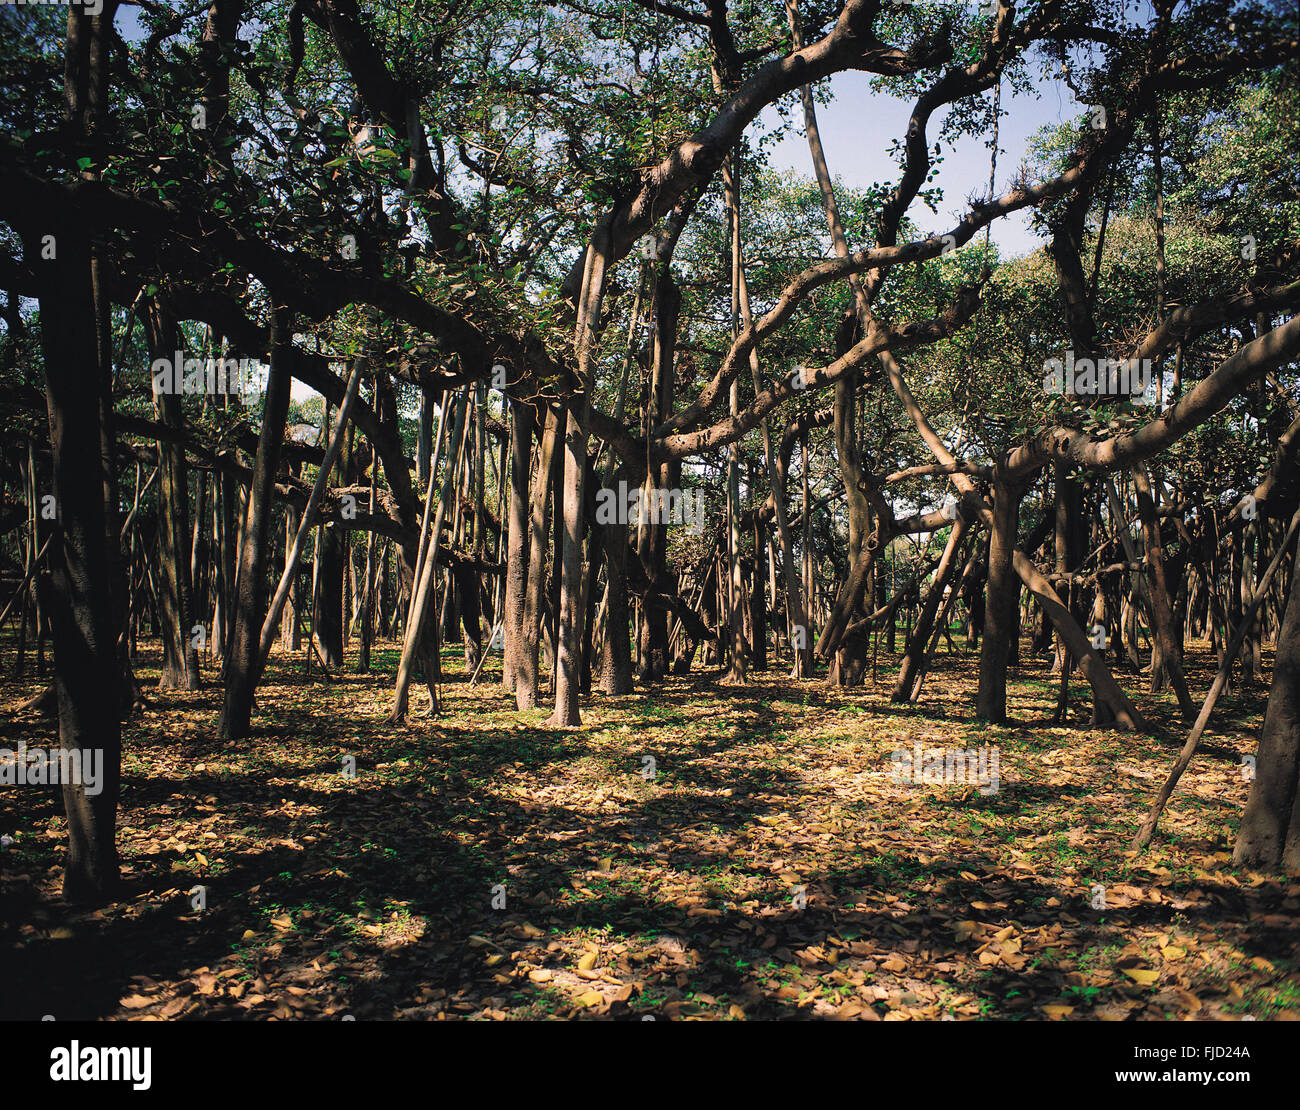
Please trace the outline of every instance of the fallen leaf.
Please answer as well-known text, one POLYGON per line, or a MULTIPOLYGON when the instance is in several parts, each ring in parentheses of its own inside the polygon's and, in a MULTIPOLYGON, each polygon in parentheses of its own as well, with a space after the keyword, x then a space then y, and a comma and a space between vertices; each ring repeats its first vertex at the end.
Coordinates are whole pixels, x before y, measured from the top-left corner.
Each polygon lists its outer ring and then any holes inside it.
POLYGON ((1123 974, 1131 978, 1137 983, 1141 985, 1153 985, 1159 978, 1159 972, 1151 969, 1137 968, 1127 968, 1123 970, 1123 974))

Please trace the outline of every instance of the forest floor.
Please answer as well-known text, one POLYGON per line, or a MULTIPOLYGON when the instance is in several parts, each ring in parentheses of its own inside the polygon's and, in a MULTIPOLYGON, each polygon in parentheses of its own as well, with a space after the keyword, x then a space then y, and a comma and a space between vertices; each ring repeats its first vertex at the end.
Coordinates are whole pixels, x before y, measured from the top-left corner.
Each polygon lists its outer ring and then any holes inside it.
MULTIPOLYGON (((386 727, 396 651, 376 650, 372 673, 309 683, 299 658, 272 657, 251 740, 231 747, 215 741, 222 691, 157 692, 158 645, 146 645, 138 670, 150 704, 127 725, 119 839, 127 888, 122 900, 98 912, 74 911, 57 898, 67 831, 56 789, 0 789, 0 831, 14 838, 0 853, 0 1018, 538 1018, 1173 1019, 1300 1018, 1300 886, 1233 868, 1231 845, 1248 790, 1241 757, 1254 752, 1267 687, 1226 695, 1149 851, 1136 859, 1127 846, 1185 735, 1169 697, 1146 694, 1144 678, 1121 670, 1118 677, 1160 732, 1149 736, 1087 728, 1087 685, 1073 679, 1070 728, 1050 725, 1058 682, 1027 646, 1009 689, 1009 727, 975 722, 976 655, 940 655, 917 707, 888 704, 895 662, 882 654, 879 682, 847 691, 785 677, 786 661, 742 688, 720 686, 710 670, 584 704, 581 729, 548 729, 545 709, 519 714, 500 686, 496 652, 473 688, 448 650, 444 715, 386 727), (897 781, 890 753, 913 746, 996 750, 998 784, 913 785, 897 781), (193 908, 194 887, 205 887, 206 910, 193 908)), ((0 684, 0 746, 57 744, 53 722, 12 708, 41 687, 35 679, 0 684)), ((1188 673, 1198 705, 1212 677, 1212 657, 1204 643, 1189 651, 1188 673)))

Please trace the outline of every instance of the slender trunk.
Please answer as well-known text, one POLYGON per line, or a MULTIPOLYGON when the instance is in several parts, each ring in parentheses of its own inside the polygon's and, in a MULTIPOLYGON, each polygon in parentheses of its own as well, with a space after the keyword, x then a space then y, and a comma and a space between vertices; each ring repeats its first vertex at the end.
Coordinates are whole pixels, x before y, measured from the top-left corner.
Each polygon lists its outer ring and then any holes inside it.
MULTIPOLYGON (((1261 535, 1258 519, 1247 522, 1240 533, 1241 551, 1239 592, 1244 609, 1255 587, 1257 551, 1261 535)), ((1258 620, 1251 620, 1246 627, 1241 650, 1241 663, 1240 670, 1242 687, 1256 686, 1260 680, 1259 669, 1261 651, 1260 638, 1260 625, 1258 620)))
POLYGON ((530 541, 521 647, 516 662, 515 692, 517 708, 523 710, 536 707, 538 676, 538 662, 542 617, 542 603, 545 587, 545 564, 548 542, 546 511, 550 493, 556 482, 556 462, 561 458, 555 447, 563 412, 548 408, 532 487, 529 530, 530 541))
POLYGON ((534 408, 524 402, 512 400, 510 493, 506 553, 506 593, 503 608, 503 689, 514 691, 519 655, 523 647, 525 607, 528 576, 528 486, 531 442, 536 424, 534 408))
POLYGON ((977 704, 977 717, 998 724, 1006 720, 1006 678, 1010 642, 1015 620, 1014 609, 1018 601, 1019 581, 1013 569, 1013 558, 1016 547, 1021 489, 1000 481, 995 484, 984 623, 984 635, 981 651, 977 704))
MULTIPOLYGON (((291 654, 301 648, 298 620, 299 612, 297 580, 296 572, 290 580, 281 627, 281 648, 284 653, 291 654)), ((285 504, 285 567, 289 565, 290 558, 299 524, 299 514, 290 503, 285 504)))
MULTIPOLYGON (((592 681, 592 661, 596 629, 597 591, 599 572, 602 562, 605 530, 593 527, 588 529, 586 552, 587 564, 583 582, 582 605, 584 613, 581 648, 580 689, 583 694, 590 693, 592 681)), ((589 473, 587 481, 589 485, 593 477, 589 473)))
POLYGON ((606 268, 613 253, 608 224, 596 232, 588 249, 586 271, 581 288, 574 337, 576 373, 581 393, 570 403, 565 437, 563 498, 557 497, 557 514, 563 513, 563 536, 562 577, 555 652, 555 708, 549 723, 560 728, 581 724, 579 709, 583 603, 583 539, 586 507, 584 494, 587 466, 587 421, 594 378, 590 367, 606 282, 606 268))
MULTIPOLYGON (((745 684, 747 677, 747 657, 742 606, 743 583, 741 567, 739 516, 740 512, 739 485, 739 441, 728 446, 725 453, 727 468, 727 548, 728 570, 726 594, 730 633, 730 656, 725 681, 734 684, 745 684)), ((740 332, 740 284, 742 272, 739 187, 734 175, 734 162, 729 157, 723 168, 723 179, 729 212, 731 243, 731 333, 733 341, 740 332)), ((739 411, 739 382, 733 378, 729 394, 730 413, 734 420, 739 411)))
MULTIPOLYGON (((436 683, 438 676, 433 670, 433 659, 437 659, 436 645, 425 645, 425 616, 433 594, 438 566, 439 545, 445 517, 457 487, 460 453, 468 420, 468 396, 463 396, 455 402, 453 429, 447 451, 447 469, 432 525, 422 529, 421 552, 413 569, 412 588, 396 682, 393 707, 388 722, 397 725, 405 720, 411 679, 417 654, 421 657, 431 700, 431 712, 438 709, 436 683)), ((429 507, 442 444, 442 427, 430 466, 424 518, 427 525, 429 518, 429 507)))
POLYGON ((288 348, 292 341, 292 317, 280 308, 273 311, 271 361, 248 508, 247 523, 241 542, 237 595, 234 608, 230 655, 226 667, 226 691, 219 733, 226 740, 239 739, 249 734, 253 696, 257 677, 257 656, 266 592, 266 560, 275 479, 282 447, 290 397, 291 380, 288 348))
MULTIPOLYGON (((749 586, 749 624, 750 628, 749 647, 755 671, 767 671, 767 616, 764 579, 765 554, 767 546, 757 511, 755 511, 753 529, 753 563, 749 586)), ((756 483, 754 479, 754 467, 751 462, 748 473, 751 503, 757 508, 756 483)))
POLYGON ((1140 464, 1133 469, 1138 508, 1143 530, 1146 564, 1151 604, 1153 645, 1150 681, 1150 690, 1155 693, 1164 687, 1166 679, 1173 686, 1184 720, 1190 722, 1195 716, 1195 709, 1189 694, 1182 667, 1182 645, 1175 631, 1166 572, 1164 548, 1150 482, 1145 466, 1140 464))
POLYGON ((483 649, 481 618, 481 607, 479 595, 479 579, 476 564, 459 559, 450 569, 459 601, 459 608, 463 633, 464 660, 467 674, 473 674, 478 665, 483 649))
MULTIPOLYGON (((560 727, 581 725, 579 707, 582 622, 582 568, 584 512, 584 481, 586 466, 587 435, 581 423, 586 414, 580 414, 571 407, 567 419, 567 430, 564 439, 564 477, 561 497, 556 497, 556 511, 563 514, 563 546, 561 588, 554 672, 556 695, 555 708, 549 723, 560 727)), ((585 399, 578 399, 575 404, 585 406, 585 399)))
POLYGON ((964 539, 968 525, 960 515, 954 522, 931 587, 927 594, 908 644, 900 669, 900 674, 890 698, 893 703, 901 703, 911 700, 911 692, 923 665, 936 613, 957 564, 957 554, 964 539))
MULTIPOLYGON (((371 529, 367 535, 363 577, 359 632, 360 638, 357 673, 369 674, 374 631, 375 595, 376 591, 375 558, 377 534, 371 529)), ((372 460, 370 481, 368 512, 373 518, 377 507, 377 468, 372 460)))
POLYGON ((345 434, 349 429, 349 417, 366 361, 359 357, 354 364, 340 412, 338 425, 325 452, 298 530, 286 556, 285 565, 277 586, 272 595, 259 635, 254 685, 259 681, 272 645, 276 626, 282 616, 305 544, 306 538, 317 518, 320 504, 323 499, 335 461, 343 445, 345 434))
MULTIPOLYGON (((159 687, 195 690, 201 688, 197 645, 191 634, 195 619, 190 542, 188 481, 184 447, 179 443, 158 440, 159 479, 157 518, 160 571, 160 623, 164 650, 159 687)), ((146 318, 151 358, 171 358, 179 343, 175 323, 155 301, 149 303, 146 318)), ((155 417, 162 425, 179 430, 183 424, 180 395, 169 389, 162 389, 163 381, 153 378, 155 417)))
POLYGON ((979 566, 979 553, 977 551, 970 556, 963 571, 960 582, 949 593, 939 617, 928 647, 921 659, 908 694, 908 700, 914 704, 919 700, 924 680, 936 651, 939 639, 941 635, 947 639, 949 654, 955 650, 949 629, 949 623, 954 606, 966 582, 977 575, 979 566))
MULTIPOLYGON (((343 530, 333 522, 323 523, 319 532, 319 575, 316 588, 317 598, 313 616, 313 635, 321 655, 322 661, 329 670, 339 670, 343 665, 344 650, 343 641, 344 609, 343 602, 345 574, 346 540, 343 530)), ((323 405, 321 444, 328 443, 330 436, 331 407, 327 400, 323 405)))
POLYGON ((626 568, 630 527, 627 520, 617 520, 607 526, 604 540, 606 567, 605 613, 605 633, 602 653, 601 690, 610 696, 632 692, 633 685, 626 568))

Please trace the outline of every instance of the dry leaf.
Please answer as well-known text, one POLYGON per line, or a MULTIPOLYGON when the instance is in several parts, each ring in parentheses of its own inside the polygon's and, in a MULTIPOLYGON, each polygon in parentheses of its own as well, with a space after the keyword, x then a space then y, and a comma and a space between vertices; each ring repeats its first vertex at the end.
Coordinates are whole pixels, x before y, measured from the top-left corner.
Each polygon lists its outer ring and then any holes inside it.
POLYGON ((1140 968, 1125 968, 1122 973, 1141 985, 1153 985, 1159 978, 1159 972, 1155 970, 1140 968))

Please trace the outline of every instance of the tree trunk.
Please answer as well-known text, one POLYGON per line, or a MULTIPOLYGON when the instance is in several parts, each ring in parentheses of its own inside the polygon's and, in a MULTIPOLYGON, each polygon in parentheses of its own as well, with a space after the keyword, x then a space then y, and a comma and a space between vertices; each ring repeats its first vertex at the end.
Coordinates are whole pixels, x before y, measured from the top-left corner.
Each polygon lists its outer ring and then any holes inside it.
POLYGON ((516 663, 515 691, 517 709, 522 710, 536 707, 538 676, 538 658, 541 635, 542 603, 545 587, 545 572, 548 537, 546 510, 550 492, 556 483, 556 464, 562 457, 555 449, 560 423, 564 416, 563 410, 548 409, 531 493, 529 566, 526 577, 525 607, 521 646, 516 663))
MULTIPOLYGON (((285 605, 281 627, 281 649, 286 654, 291 654, 301 649, 297 582, 298 576, 295 572, 290 584, 290 589, 285 605)), ((288 560, 298 528, 299 514, 291 504, 285 503, 285 555, 288 560)))
POLYGON ((965 519, 959 516, 954 522, 931 588, 927 594, 900 668, 900 674, 891 696, 892 703, 909 702, 912 689, 922 667, 937 611, 947 586, 957 565, 957 555, 967 531, 965 519))
MULTIPOLYGON (((747 656, 742 605, 743 584, 741 566, 739 517, 740 511, 739 488, 739 442, 726 447, 727 483, 728 568, 726 597, 730 631, 728 668, 724 681, 733 684, 744 684, 747 679, 747 656)), ((731 244, 731 286, 732 304, 731 333, 733 342, 739 332, 740 310, 740 276, 742 271, 739 190, 733 175, 734 161, 729 157, 723 166, 723 180, 730 216, 731 244)), ((739 411, 739 382, 733 378, 729 394, 730 414, 734 419, 739 411)))
POLYGON ((503 610, 503 663, 502 686, 508 691, 514 691, 519 655, 523 648, 525 609, 528 574, 528 491, 531 442, 536 425, 536 415, 531 405, 512 399, 511 462, 506 569, 506 592, 503 610))
MULTIPOLYGON (((766 549, 762 526, 755 510, 753 530, 753 565, 749 588, 750 641, 749 646, 754 669, 759 672, 767 671, 767 615, 764 576, 764 569, 766 549)), ((757 499, 754 492, 757 488, 754 478, 754 468, 752 463, 749 470, 749 481, 751 500, 757 510, 757 499)))
MULTIPOLYGON (((1243 610, 1252 595, 1255 586, 1257 549, 1261 533, 1258 520, 1247 521, 1240 533, 1241 554, 1238 590, 1243 610)), ((1244 688, 1259 684, 1260 638, 1260 626, 1258 620, 1252 620, 1248 626, 1242 644, 1240 662, 1241 683, 1244 688)))
POLYGON ((634 687, 631 654, 626 567, 628 551, 629 525, 625 520, 607 525, 604 543, 606 564, 605 624, 600 687, 605 694, 616 695, 630 693, 634 687))
MULTIPOLYGON (((364 565, 361 603, 359 617, 359 648, 357 673, 369 674, 375 624, 374 619, 376 604, 377 580, 375 562, 377 534, 372 530, 367 533, 364 565)), ((368 511, 372 516, 376 513, 377 499, 376 462, 372 457, 368 511)))
POLYGON ((582 634, 584 617, 583 594, 583 542, 586 513, 585 488, 588 465, 586 428, 594 385, 591 363, 606 281, 606 267, 614 252, 608 223, 589 245, 581 288, 574 337, 576 372, 580 392, 570 404, 565 435, 563 498, 557 497, 556 511, 563 516, 562 576, 555 650, 555 707, 549 723, 560 728, 581 724, 579 709, 582 634))
POLYGON ((450 568, 459 603, 459 608, 463 634, 464 659, 467 674, 472 674, 477 667, 483 649, 479 587, 479 579, 476 565, 459 560, 450 568))
POLYGON ((1269 872, 1279 870, 1291 875, 1300 874, 1300 546, 1292 572, 1288 603, 1278 636, 1272 681, 1253 780, 1234 852, 1235 864, 1269 872))
POLYGON ((257 669, 257 656, 267 588, 266 573, 270 521, 274 487, 289 406, 291 381, 288 346, 292 343, 292 320, 289 314, 277 309, 272 316, 272 343, 270 371, 264 399, 262 421, 247 514, 247 522, 241 542, 237 597, 234 606, 230 656, 226 664, 225 695, 219 733, 227 741, 248 736, 257 669))
MULTIPOLYGON (((316 589, 317 597, 313 615, 313 633, 323 662, 330 671, 341 670, 344 660, 344 611, 343 598, 347 540, 345 532, 335 522, 323 523, 318 534, 320 541, 319 578, 316 589)), ((331 405, 324 400, 320 444, 326 444, 330 439, 331 405)), ((345 484, 348 478, 346 458, 340 461, 340 478, 345 484)))
MULTIPOLYGON (((198 690, 201 685, 197 645, 191 634, 195 619, 190 542, 188 480, 184 447, 180 443, 158 440, 159 480, 157 519, 160 570, 159 583, 159 611, 163 649, 160 688, 198 690)), ((179 343, 175 323, 154 300, 150 302, 145 313, 151 359, 171 358, 179 343)), ((183 424, 180 395, 158 387, 163 383, 154 380, 154 410, 160 424, 180 430, 183 424)))
POLYGON ((1019 593, 1019 580, 1013 569, 1013 559, 1016 547, 1021 489, 999 481, 994 486, 993 518, 989 554, 983 641, 981 649, 977 705, 977 717, 999 724, 1006 720, 1006 675, 1009 657, 1010 638, 1015 626, 1015 610, 1019 593))
POLYGON ((583 490, 586 465, 587 435, 582 425, 585 415, 569 409, 565 439, 563 493, 556 498, 556 511, 563 514, 563 543, 561 589, 554 672, 556 695, 555 708, 549 722, 553 725, 563 727, 581 725, 579 709, 582 621, 582 580, 583 534, 585 518, 583 490))
POLYGON ((75 757, 98 759, 102 774, 99 793, 90 794, 85 783, 63 782, 62 795, 68 821, 69 841, 62 895, 70 902, 99 902, 109 899, 120 875, 115 836, 121 757, 120 692, 121 676, 116 650, 118 628, 114 619, 110 560, 106 548, 105 501, 102 475, 100 398, 93 379, 98 363, 89 245, 72 231, 59 230, 56 258, 35 263, 41 282, 40 308, 58 532, 51 550, 48 607, 54 634, 54 692, 58 707, 60 747, 75 757))
POLYGON ((1176 634, 1166 573, 1164 548, 1150 482, 1145 466, 1139 463, 1133 470, 1140 519, 1142 523, 1151 608, 1153 645, 1150 680, 1150 690, 1155 693, 1164 688, 1167 680, 1173 687, 1184 719, 1189 722, 1195 717, 1196 711, 1189 694, 1182 667, 1182 645, 1176 634))
MULTIPOLYGON (((434 599, 440 541, 446 515, 457 491, 461 452, 470 415, 468 395, 464 391, 456 400, 444 402, 444 413, 430 466, 418 553, 412 567, 410 600, 395 686, 393 707, 387 720, 392 725, 405 721, 408 704, 409 688, 417 656, 421 662, 431 702, 431 712, 439 709, 437 685, 440 675, 436 628, 431 644, 425 634, 428 610, 434 599), (453 406, 454 417, 446 452, 447 469, 431 524, 429 519, 435 478, 443 445, 447 402, 453 406)), ((449 575, 446 595, 451 596, 454 592, 449 575)))

